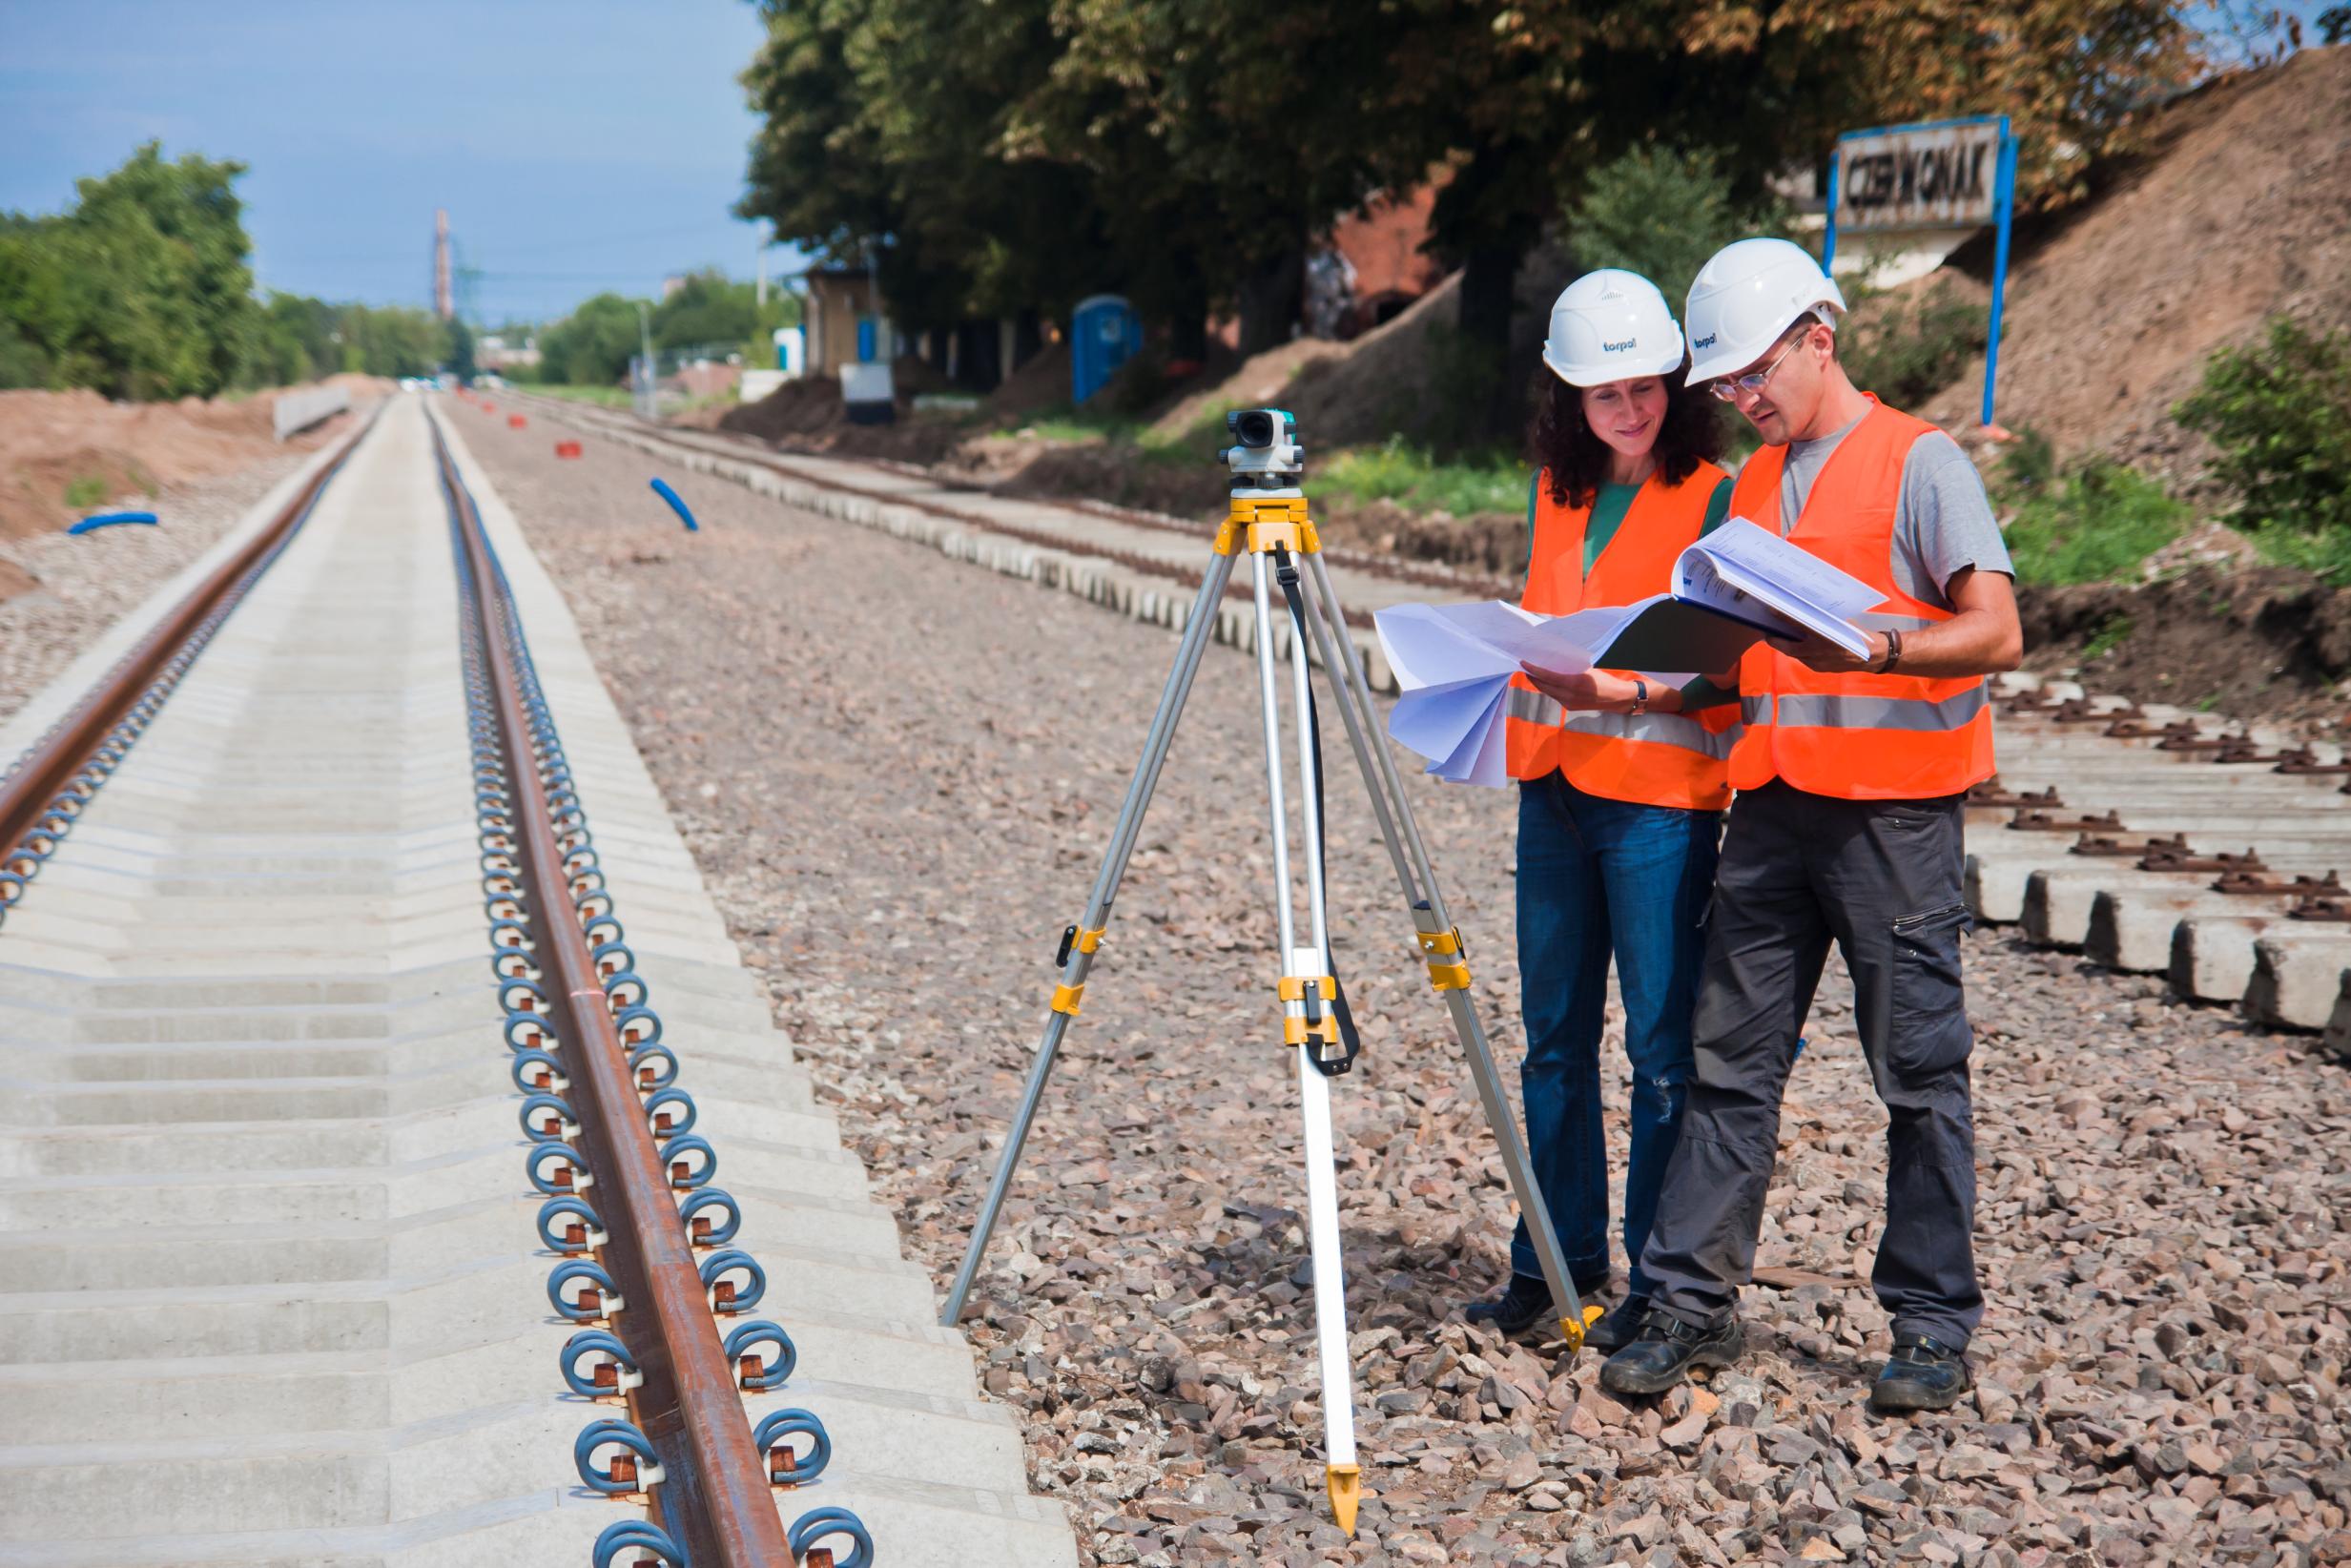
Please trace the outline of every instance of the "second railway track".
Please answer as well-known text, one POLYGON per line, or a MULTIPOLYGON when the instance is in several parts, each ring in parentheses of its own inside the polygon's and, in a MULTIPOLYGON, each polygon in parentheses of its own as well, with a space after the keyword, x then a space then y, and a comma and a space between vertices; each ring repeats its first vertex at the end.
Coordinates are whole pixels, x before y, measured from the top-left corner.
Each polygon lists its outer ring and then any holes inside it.
MULTIPOLYGON (((0 929, 0 1565, 392 1563, 759 1562, 1065 1564, 1076 1553, 1059 1509, 1029 1497, 1017 1429, 979 1399, 968 1347, 930 1323, 934 1302, 732 949, 558 596, 454 439, 443 454, 423 400, 401 398, 351 447, 281 488, 269 518, 317 480, 307 518, 194 651, 120 674, 138 718, 66 726, 107 751, 14 789, 36 840, 0 929)), ((61 689, 0 730, 10 758, 73 703, 61 689)), ((68 675, 79 682, 166 617, 148 612, 68 675)), ((258 517, 215 560, 260 540, 258 517)))

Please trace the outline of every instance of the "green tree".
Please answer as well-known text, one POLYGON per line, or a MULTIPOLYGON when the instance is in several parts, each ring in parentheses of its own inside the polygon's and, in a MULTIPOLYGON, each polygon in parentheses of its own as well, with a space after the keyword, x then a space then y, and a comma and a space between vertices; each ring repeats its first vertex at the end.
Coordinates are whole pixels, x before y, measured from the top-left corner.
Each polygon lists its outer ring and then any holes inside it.
POLYGON ((261 325, 246 258, 249 250, 233 184, 245 166, 189 155, 168 163, 151 141, 110 175, 77 181, 78 202, 72 212, 44 219, 10 215, 0 222, 0 314, 33 353, 18 353, 19 365, 44 361, 52 383, 93 387, 121 398, 167 398, 216 393, 226 387, 252 359, 261 325))
POLYGON ((446 344, 445 368, 463 382, 470 382, 478 373, 473 334, 462 319, 453 319, 445 323, 445 337, 446 344))
POLYGON ((639 349, 640 333, 637 301, 608 291, 591 298, 539 335, 542 357, 541 378, 549 383, 597 385, 618 382, 627 373, 629 360, 639 349))
POLYGON ((1745 235, 1786 231, 1790 216, 1785 204, 1770 196, 1741 200, 1718 155, 1709 151, 1644 147, 1633 149, 1592 174, 1565 213, 1565 226, 1578 268, 1619 267, 1646 276, 1670 295, 1685 284, 1717 249, 1745 235))
POLYGON ((654 306, 650 314, 650 330, 658 349, 741 344, 753 337, 757 326, 754 287, 752 283, 731 281, 721 271, 710 267, 691 274, 654 306))

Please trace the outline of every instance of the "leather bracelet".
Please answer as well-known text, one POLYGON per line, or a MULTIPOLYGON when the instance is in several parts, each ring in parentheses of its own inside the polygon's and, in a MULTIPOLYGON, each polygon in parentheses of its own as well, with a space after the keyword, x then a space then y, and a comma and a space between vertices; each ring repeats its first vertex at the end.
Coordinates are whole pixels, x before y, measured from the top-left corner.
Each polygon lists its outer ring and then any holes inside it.
POLYGON ((1880 673, 1892 671, 1902 656, 1902 632, 1896 629, 1888 629, 1886 633, 1887 640, 1887 650, 1885 664, 1881 667, 1880 673))

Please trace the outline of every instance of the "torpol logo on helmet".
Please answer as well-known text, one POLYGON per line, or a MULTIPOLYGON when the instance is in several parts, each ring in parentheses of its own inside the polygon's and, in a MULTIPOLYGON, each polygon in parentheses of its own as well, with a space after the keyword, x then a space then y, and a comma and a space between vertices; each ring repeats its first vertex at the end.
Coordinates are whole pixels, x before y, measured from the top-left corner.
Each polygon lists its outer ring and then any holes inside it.
POLYGON ((1589 386, 1643 376, 1675 374, 1684 360, 1683 337, 1661 293, 1646 279, 1627 271, 1601 268, 1575 280, 1555 299, 1542 356, 1549 368, 1571 385, 1589 386))
POLYGON ((1718 252, 1700 272, 1689 292, 1684 311, 1696 343, 1689 378, 1692 384, 1739 372, 1760 358, 1787 327, 1807 312, 1825 305, 1841 313, 1847 308, 1840 288, 1807 251, 1784 239, 1757 237, 1737 241, 1718 252))

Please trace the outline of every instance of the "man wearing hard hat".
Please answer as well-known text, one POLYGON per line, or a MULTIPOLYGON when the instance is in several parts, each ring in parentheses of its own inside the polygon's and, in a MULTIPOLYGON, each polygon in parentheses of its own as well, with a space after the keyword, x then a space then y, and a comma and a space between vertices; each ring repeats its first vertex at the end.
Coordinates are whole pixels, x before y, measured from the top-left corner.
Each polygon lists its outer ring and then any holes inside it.
POLYGON ((1779 533, 1883 592, 1863 661, 1822 638, 1757 645, 1739 669, 1743 728, 1727 762, 1733 790, 1694 1021, 1695 1077, 1641 1264, 1652 1301, 1638 1336, 1606 1362, 1601 1382, 1615 1393, 1652 1394, 1682 1379, 1693 1366, 1727 1366, 1743 1348, 1735 1296, 1748 1276, 1777 1153, 1780 1103, 1830 941, 1836 942, 1855 984, 1855 1020, 1875 1086, 1889 1112, 1887 1212, 1872 1285, 1892 1318, 1893 1349, 1869 1395, 1883 1413, 1949 1408, 1970 1388, 1965 1350, 1983 1310, 1971 1242, 1976 1176, 1959 938, 1969 921, 1961 890, 1963 793, 1993 773, 1991 717, 1983 676, 2016 666, 2022 646, 2009 559, 1979 476, 1950 437, 1855 388, 1837 357, 1841 291, 1809 254, 1785 240, 1755 238, 1726 246, 1697 276, 1684 309, 1695 382, 1736 405, 1766 443, 1737 477, 1730 511, 1779 533))

